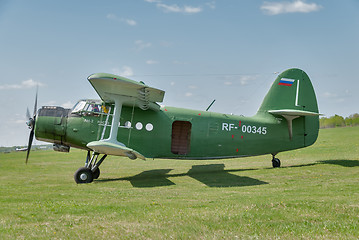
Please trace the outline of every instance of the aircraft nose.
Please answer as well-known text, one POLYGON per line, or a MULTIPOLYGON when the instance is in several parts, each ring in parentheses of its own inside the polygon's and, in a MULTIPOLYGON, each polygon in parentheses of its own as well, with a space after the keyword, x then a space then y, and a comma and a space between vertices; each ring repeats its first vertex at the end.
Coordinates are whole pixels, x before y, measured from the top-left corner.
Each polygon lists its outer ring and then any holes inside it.
POLYGON ((67 117, 70 109, 65 109, 61 107, 51 106, 43 106, 39 111, 38 116, 36 120, 36 134, 37 138, 41 138, 43 140, 48 140, 51 142, 65 142, 65 137, 67 121, 67 117))

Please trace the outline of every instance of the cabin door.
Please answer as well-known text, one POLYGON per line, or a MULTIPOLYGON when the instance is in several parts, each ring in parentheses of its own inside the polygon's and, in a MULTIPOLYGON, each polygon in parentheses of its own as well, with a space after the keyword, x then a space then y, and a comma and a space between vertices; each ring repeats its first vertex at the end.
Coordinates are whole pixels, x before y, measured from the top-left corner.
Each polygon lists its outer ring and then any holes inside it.
POLYGON ((186 121, 174 121, 172 125, 172 133, 171 152, 174 154, 182 155, 186 155, 189 153, 190 149, 191 129, 192 125, 190 122, 186 121))

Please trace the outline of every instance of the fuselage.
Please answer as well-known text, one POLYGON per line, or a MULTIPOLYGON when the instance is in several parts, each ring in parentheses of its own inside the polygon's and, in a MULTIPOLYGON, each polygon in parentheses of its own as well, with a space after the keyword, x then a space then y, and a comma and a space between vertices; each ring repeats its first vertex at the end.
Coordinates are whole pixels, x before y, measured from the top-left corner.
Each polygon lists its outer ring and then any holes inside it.
MULTIPOLYGON (((269 154, 275 154, 279 152, 300 148, 313 144, 317 138, 308 138, 308 133, 305 132, 305 118, 296 119, 293 123, 293 136, 291 140, 288 135, 288 129, 286 120, 280 117, 276 117, 268 113, 261 113, 250 117, 170 107, 161 107, 159 111, 144 110, 134 107, 123 106, 121 114, 117 140, 127 146, 139 152, 148 158, 170 158, 193 159, 227 158, 269 154)), ((35 128, 35 135, 37 139, 62 145, 89 150, 86 145, 90 142, 108 138, 110 133, 112 115, 101 112, 92 112, 72 113, 70 109, 43 107, 39 111, 35 128)), ((110 113, 114 105, 109 105, 110 113)))

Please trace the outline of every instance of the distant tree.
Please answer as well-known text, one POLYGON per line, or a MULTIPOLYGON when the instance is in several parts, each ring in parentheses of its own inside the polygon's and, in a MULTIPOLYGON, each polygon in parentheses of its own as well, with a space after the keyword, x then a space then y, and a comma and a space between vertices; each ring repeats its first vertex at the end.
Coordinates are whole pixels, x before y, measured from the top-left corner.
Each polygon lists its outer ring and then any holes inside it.
POLYGON ((346 116, 345 121, 346 126, 353 126, 352 122, 354 121, 349 117, 347 117, 346 116))
POLYGON ((333 118, 333 120, 336 128, 337 127, 341 127, 345 126, 345 121, 343 117, 338 115, 335 115, 333 118))
POLYGON ((319 122, 320 126, 320 128, 328 128, 333 127, 335 126, 330 126, 329 123, 329 119, 325 117, 321 117, 323 118, 320 118, 319 122))
POLYGON ((354 113, 356 114, 353 114, 346 118, 345 121, 347 126, 355 126, 359 125, 359 115, 358 113, 354 113))
POLYGON ((347 119, 345 120, 342 116, 336 115, 328 118, 324 117, 320 119, 320 128, 330 128, 339 127, 343 127, 347 125, 347 123, 351 123, 349 119, 347 119))

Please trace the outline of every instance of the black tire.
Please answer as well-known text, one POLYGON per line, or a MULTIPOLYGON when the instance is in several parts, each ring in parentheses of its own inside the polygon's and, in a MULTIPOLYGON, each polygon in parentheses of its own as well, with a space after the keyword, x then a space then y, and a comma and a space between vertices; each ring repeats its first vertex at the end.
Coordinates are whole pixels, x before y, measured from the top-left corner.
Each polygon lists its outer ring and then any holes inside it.
POLYGON ((76 171, 74 175, 74 179, 77 184, 86 183, 91 183, 93 180, 93 175, 92 171, 88 168, 84 167, 81 167, 76 171))
POLYGON ((98 167, 95 171, 94 173, 93 171, 93 179, 98 179, 100 175, 100 170, 98 167))
POLYGON ((279 159, 277 158, 273 158, 272 163, 273 168, 277 168, 280 167, 281 163, 279 159))

